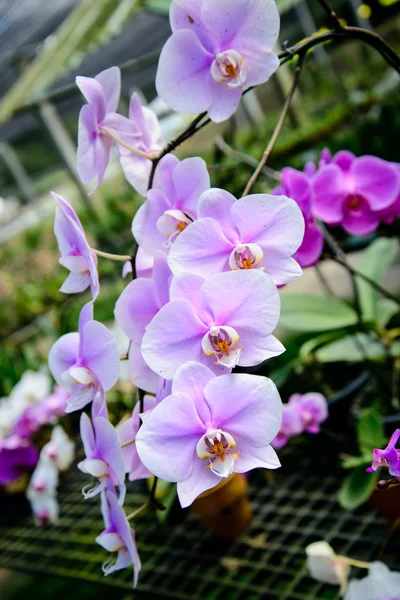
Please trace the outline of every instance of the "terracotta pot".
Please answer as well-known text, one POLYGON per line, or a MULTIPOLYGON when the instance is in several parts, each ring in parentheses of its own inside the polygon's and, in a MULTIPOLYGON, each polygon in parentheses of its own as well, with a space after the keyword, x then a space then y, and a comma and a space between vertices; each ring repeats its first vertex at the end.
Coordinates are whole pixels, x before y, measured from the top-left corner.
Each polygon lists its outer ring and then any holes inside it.
MULTIPOLYGON (((383 490, 375 489, 370 499, 370 502, 374 508, 384 516, 389 522, 393 524, 400 519, 400 485, 393 485, 388 488, 383 490)), ((400 530, 398 527, 397 531, 399 534, 400 530)))
POLYGON ((219 485, 203 493, 196 499, 191 508, 194 513, 200 516, 209 528, 217 537, 228 540, 233 539, 237 537, 248 528, 253 518, 253 516, 247 493, 248 485, 247 478, 241 474, 234 473, 229 477, 221 481, 219 485))

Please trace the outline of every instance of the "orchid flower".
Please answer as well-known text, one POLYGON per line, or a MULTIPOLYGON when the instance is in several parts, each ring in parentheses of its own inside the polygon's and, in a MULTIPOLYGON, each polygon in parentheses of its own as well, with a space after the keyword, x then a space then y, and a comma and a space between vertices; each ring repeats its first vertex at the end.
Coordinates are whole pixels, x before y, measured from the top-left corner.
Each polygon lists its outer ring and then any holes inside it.
POLYGON ((69 203, 59 195, 52 192, 53 197, 56 201, 58 205, 56 211, 54 226, 54 231, 61 255, 60 264, 70 270, 70 274, 65 281, 60 290, 65 293, 75 293, 84 291, 90 286, 93 299, 96 298, 99 292, 99 283, 97 269, 97 258, 87 242, 83 228, 77 215, 69 203))
POLYGON ((304 221, 301 211, 294 201, 284 196, 278 197, 266 194, 254 194, 237 200, 229 193, 221 189, 210 189, 200 196, 198 207, 198 220, 188 226, 178 238, 170 250, 169 259, 170 265, 175 275, 187 271, 207 278, 222 271, 259 269, 271 276, 276 285, 282 285, 300 276, 303 271, 292 257, 302 242, 304 233, 304 221))
POLYGON ((118 67, 111 67, 98 74, 95 78, 83 77, 76 77, 76 84, 88 102, 82 108, 79 115, 77 166, 78 173, 83 183, 88 184, 96 178, 95 190, 103 179, 109 160, 113 139, 103 130, 113 129, 115 116, 119 101, 121 85, 121 75, 118 67))
POLYGON ((169 300, 169 290, 172 274, 167 261, 167 257, 161 252, 157 252, 154 257, 154 265, 151 279, 140 278, 133 281, 125 288, 116 304, 115 311, 115 317, 118 323, 131 342, 129 350, 129 374, 133 383, 143 390, 155 393, 158 385, 158 376, 146 363, 141 352, 142 339, 148 325, 159 311, 169 300))
POLYGON ((314 214, 323 221, 331 225, 341 225, 347 232, 357 235, 365 235, 375 231, 379 224, 382 211, 386 210, 397 200, 400 193, 400 172, 394 165, 374 156, 363 156, 358 158, 349 152, 343 151, 335 156, 330 164, 325 165, 320 168, 312 179, 314 194, 314 214))
POLYGON ((113 490, 117 485, 119 489, 119 503, 123 505, 126 491, 125 480, 124 462, 119 438, 116 430, 107 418, 99 416, 93 418, 93 426, 85 412, 81 414, 80 431, 86 458, 78 464, 78 468, 84 473, 90 474, 94 478, 98 479, 98 483, 92 488, 85 487, 82 491, 85 499, 93 497, 106 489, 113 490))
POLYGON ((157 250, 167 253, 170 247, 177 237, 190 223, 197 218, 197 203, 202 193, 210 187, 210 180, 205 161, 198 157, 190 158, 179 161, 175 156, 168 154, 158 163, 152 187, 148 192, 144 203, 137 212, 132 222, 132 233, 138 244, 148 255, 153 256, 157 250))
POLYGON ((58 384, 65 388, 70 394, 67 403, 66 413, 82 408, 94 400, 95 396, 99 391, 105 403, 105 392, 112 388, 118 379, 120 364, 120 360, 118 346, 111 332, 103 325, 93 319, 93 303, 88 303, 81 311, 79 321, 79 332, 63 335, 52 347, 49 354, 49 368, 58 384))
POLYGON ((189 0, 174 0, 170 7, 170 21, 173 34, 166 43, 161 53, 156 78, 156 86, 159 96, 177 112, 192 114, 207 111, 211 119, 216 122, 224 121, 235 112, 245 88, 266 82, 279 66, 279 60, 273 49, 279 33, 280 23, 278 11, 274 0, 189 0))
POLYGON ((234 366, 253 366, 284 351, 284 347, 271 333, 277 325, 280 309, 280 301, 278 292, 271 278, 257 269, 246 271, 233 271, 212 276, 206 281, 201 276, 187 274, 175 277, 172 281, 170 291, 171 301, 158 312, 147 327, 144 335, 141 349, 144 359, 151 369, 167 380, 173 378, 178 367, 188 360, 194 360, 204 364, 218 374, 228 373, 234 366))
POLYGON ((111 553, 118 552, 116 560, 111 559, 103 564, 102 568, 105 575, 109 574, 132 565, 134 570, 134 586, 136 586, 141 566, 140 559, 137 551, 135 539, 135 533, 131 528, 123 510, 112 492, 108 491, 102 494, 102 512, 105 525, 105 530, 96 538, 96 542, 111 553))
POLYGON ((172 394, 156 406, 145 419, 136 437, 137 450, 140 458, 151 473, 167 481, 178 482, 178 494, 182 507, 189 506, 199 494, 215 486, 234 472, 243 473, 258 467, 274 469, 281 465, 270 443, 279 431, 282 412, 282 406, 278 391, 272 381, 264 377, 245 374, 229 374, 216 377, 212 371, 200 363, 188 362, 177 370, 172 386, 172 394))

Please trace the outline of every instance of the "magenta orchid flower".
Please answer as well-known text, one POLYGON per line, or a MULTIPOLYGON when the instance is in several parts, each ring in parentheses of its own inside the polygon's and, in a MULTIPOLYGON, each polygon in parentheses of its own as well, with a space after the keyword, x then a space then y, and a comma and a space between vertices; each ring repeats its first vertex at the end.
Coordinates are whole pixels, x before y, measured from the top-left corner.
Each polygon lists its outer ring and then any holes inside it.
POLYGON ((292 257, 302 242, 304 233, 304 221, 301 211, 294 201, 284 196, 276 196, 265 194, 255 194, 236 200, 234 196, 222 189, 210 189, 200 196, 198 207, 198 220, 188 226, 172 246, 169 256, 169 263, 175 275, 187 271, 207 278, 222 271, 259 269, 271 276, 275 284, 282 285, 300 276, 303 271, 292 257))
MULTIPOLYGON (((148 154, 156 155, 161 151, 163 143, 163 138, 157 116, 150 108, 142 106, 142 104, 138 94, 134 93, 130 101, 129 116, 132 126, 138 137, 132 144, 139 150, 148 154)), ((151 160, 133 152, 119 144, 118 148, 120 155, 121 164, 125 177, 138 193, 145 197, 147 191, 150 173, 152 165, 151 160)))
POLYGON ((144 359, 153 370, 165 379, 173 379, 176 371, 180 365, 189 360, 203 363, 218 374, 229 372, 235 365, 252 366, 283 352, 285 347, 271 334, 278 322, 280 310, 280 299, 275 285, 270 277, 258 270, 223 272, 206 280, 199 276, 187 274, 175 277, 172 281, 170 291, 171 301, 158 312, 146 329, 141 349, 144 359))
MULTIPOLYGON (((139 414, 140 410, 140 403, 138 402, 135 406, 131 417, 121 424, 117 429, 121 445, 125 468, 125 472, 129 474, 129 480, 133 481, 150 477, 151 473, 146 468, 141 461, 138 455, 136 445, 136 437, 140 427, 141 423, 139 414)), ((157 400, 155 396, 146 395, 144 398, 144 412, 147 413, 153 409, 157 405, 157 400)))
POLYGON ((380 467, 384 467, 388 468, 390 474, 394 477, 400 477, 400 450, 396 449, 396 446, 400 437, 400 429, 397 429, 392 435, 388 445, 385 449, 374 449, 372 455, 372 466, 366 470, 370 472, 375 472, 380 467))
POLYGON ((328 417, 328 407, 326 399, 321 393, 311 392, 306 394, 294 394, 289 398, 288 407, 292 410, 297 412, 300 418, 305 431, 312 434, 317 434, 320 430, 320 424, 324 422, 328 417))
POLYGON ((95 396, 99 391, 103 402, 105 402, 105 392, 112 388, 118 379, 120 364, 118 345, 114 337, 106 327, 93 319, 93 306, 90 302, 81 309, 79 321, 79 331, 62 336, 52 347, 49 354, 49 368, 57 383, 70 393, 67 403, 66 413, 69 413, 82 408, 94 400, 95 396))
POLYGON ((115 317, 118 323, 131 342, 129 350, 129 375, 133 383, 139 388, 149 392, 156 393, 158 382, 158 375, 150 369, 142 355, 141 350, 142 341, 146 328, 159 311, 169 300, 169 289, 172 276, 168 263, 166 255, 161 252, 155 253, 152 279, 140 278, 133 281, 125 288, 116 304, 115 311, 115 317))
POLYGON ((281 421, 282 405, 278 391, 272 381, 264 377, 245 374, 231 374, 218 377, 204 365, 189 361, 178 369, 172 385, 172 394, 163 400, 145 419, 137 435, 136 441, 138 454, 144 465, 155 475, 167 481, 178 482, 178 494, 182 507, 188 507, 198 495, 214 486, 234 472, 243 473, 258 467, 275 469, 281 465, 270 443, 279 431, 281 421))
POLYGON ((285 446, 290 438, 299 435, 303 432, 303 424, 299 412, 287 404, 283 404, 281 427, 276 437, 271 442, 272 447, 277 450, 285 446))
MULTIPOLYGON (((382 222, 389 224, 393 223, 396 219, 400 218, 400 192, 397 198, 390 206, 379 213, 379 216, 382 222)), ((400 177, 400 163, 391 163, 397 170, 400 177)))
POLYGON ((301 267, 310 267, 317 263, 322 253, 324 244, 323 233, 316 223, 313 214, 312 197, 313 191, 310 177, 306 174, 288 167, 281 170, 281 187, 275 189, 272 193, 278 195, 284 194, 295 201, 300 208, 304 219, 305 227, 303 240, 299 248, 293 256, 293 259, 297 261, 301 267))
POLYGON ((365 235, 374 231, 379 225, 381 213, 396 201, 400 193, 400 174, 394 165, 374 156, 365 156, 357 158, 349 152, 343 151, 334 156, 331 163, 321 167, 313 178, 314 202, 314 214, 323 221, 331 225, 341 225, 349 233, 357 235, 365 235))
POLYGON ((257 85, 266 82, 279 66, 279 60, 273 49, 278 37, 280 25, 279 13, 273 0, 180 0, 173 0, 170 9, 170 22, 173 33, 165 45, 161 53, 156 78, 156 86, 159 96, 177 112, 192 114, 207 111, 213 121, 218 122, 225 120, 235 112, 245 87, 257 85))
POLYGON ((96 298, 99 292, 99 282, 97 268, 97 258, 95 254, 91 249, 86 239, 84 231, 79 219, 72 207, 67 201, 57 194, 52 192, 52 195, 58 204, 56 211, 54 226, 54 230, 61 256, 59 263, 71 272, 60 289, 62 293, 75 293, 84 291, 90 286, 93 299, 96 298))
POLYGON ((170 154, 164 157, 157 166, 152 189, 147 194, 146 200, 136 213, 132 225, 132 233, 140 247, 152 257, 158 249, 166 254, 169 248, 176 238, 190 223, 197 218, 197 203, 202 193, 210 187, 210 181, 205 161, 198 157, 190 158, 180 161, 174 156, 170 154))
POLYGON ((135 533, 130 526, 123 509, 119 504, 116 497, 112 492, 106 491, 102 496, 102 512, 105 525, 105 530, 96 538, 96 542, 109 552, 113 553, 118 552, 116 560, 111 559, 103 564, 102 568, 105 576, 132 565, 134 569, 134 586, 136 586, 141 566, 140 559, 137 551, 135 539, 135 533))
POLYGON ((93 418, 93 426, 87 414, 82 412, 80 424, 80 432, 85 452, 86 458, 77 465, 82 472, 90 475, 98 480, 97 484, 93 487, 85 486, 82 491, 85 498, 91 498, 97 495, 106 489, 113 491, 117 485, 119 489, 119 503, 123 505, 126 491, 124 463, 120 441, 117 431, 110 422, 109 420, 101 416, 93 418))
POLYGON ((98 74, 95 78, 83 77, 76 77, 76 84, 88 102, 81 108, 79 119, 77 161, 77 168, 79 176, 84 184, 88 184, 97 177, 96 189, 102 180, 109 161, 111 148, 113 144, 113 139, 103 131, 103 127, 114 131, 116 122, 119 118, 125 119, 115 114, 119 101, 121 86, 121 75, 118 67, 112 67, 98 74))
POLYGON ((38 450, 25 439, 20 438, 15 435, 13 435, 8 438, 0 441, 0 485, 6 485, 11 483, 36 465, 38 460, 38 450))

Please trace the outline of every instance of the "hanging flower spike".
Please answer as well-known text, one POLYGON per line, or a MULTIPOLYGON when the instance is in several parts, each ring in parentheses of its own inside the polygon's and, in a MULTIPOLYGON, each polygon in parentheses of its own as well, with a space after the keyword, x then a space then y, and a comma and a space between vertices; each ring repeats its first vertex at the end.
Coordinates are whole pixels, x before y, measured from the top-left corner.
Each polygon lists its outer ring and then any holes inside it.
POLYGON ((154 258, 153 274, 151 279, 140 278, 133 281, 124 289, 115 306, 115 318, 118 323, 131 342, 129 350, 129 376, 133 383, 139 388, 152 393, 156 393, 159 377, 150 368, 145 361, 141 352, 141 345, 146 328, 159 311, 169 300, 169 290, 172 274, 169 268, 166 255, 158 251, 154 258))
POLYGON ((302 434, 304 429, 302 421, 297 410, 295 410, 287 404, 283 404, 282 420, 281 427, 276 437, 271 443, 272 447, 277 450, 285 446, 290 438, 302 434))
POLYGON ((234 374, 217 377, 207 367, 189 361, 178 369, 172 385, 172 394, 157 405, 144 421, 137 435, 137 451, 144 465, 155 475, 167 481, 178 482, 178 494, 182 508, 189 506, 199 494, 215 486, 234 472, 243 473, 258 467, 275 469, 281 465, 270 443, 278 433, 281 421, 282 406, 278 391, 272 381, 264 377, 245 374, 234 374))
POLYGON ((83 184, 88 184, 97 177, 97 181, 92 193, 98 186, 102 180, 109 161, 113 140, 107 135, 101 131, 101 127, 108 127, 107 115, 113 118, 119 102, 121 86, 121 75, 118 67, 112 67, 98 74, 95 78, 83 77, 76 77, 76 84, 88 102, 82 108, 79 115, 78 144, 77 155, 77 170, 83 184))
POLYGON ((271 334, 278 322, 280 310, 280 301, 278 292, 271 278, 258 270, 223 272, 206 280, 199 276, 187 274, 175 277, 172 281, 170 291, 171 301, 160 310, 147 327, 144 335, 141 350, 146 363, 163 378, 172 380, 179 366, 189 360, 203 363, 217 374, 228 373, 235 365, 246 366, 253 366, 284 351, 282 344, 271 334))
POLYGON ((152 189, 147 194, 146 200, 136 213, 132 225, 132 234, 139 245, 148 255, 153 256, 157 250, 168 253, 170 247, 177 237, 191 222, 197 218, 197 204, 202 193, 210 187, 210 180, 205 161, 198 157, 184 159, 180 162, 175 156, 168 154, 159 163, 156 170, 152 189))
POLYGON ((99 284, 97 268, 97 258, 87 242, 83 228, 76 213, 68 202, 56 193, 52 192, 53 197, 57 203, 54 226, 54 230, 61 256, 59 263, 71 272, 60 289, 62 293, 76 293, 84 291, 90 286, 93 299, 96 299, 99 292, 99 284))
POLYGON ((10 437, 0 441, 0 485, 7 485, 18 479, 25 472, 36 465, 38 460, 38 450, 25 439, 22 439, 15 435, 10 437))
POLYGON ((57 467, 53 461, 49 461, 46 456, 41 453, 39 462, 32 475, 26 494, 31 504, 41 501, 48 497, 55 497, 59 478, 58 470, 57 467))
POLYGON ((45 527, 50 523, 54 524, 57 523, 59 516, 59 506, 56 497, 51 495, 47 495, 43 497, 36 499, 31 502, 31 507, 37 526, 41 527, 45 527))
POLYGON ((102 324, 93 320, 93 303, 88 303, 81 311, 79 319, 79 331, 62 336, 52 347, 49 354, 49 368, 57 383, 70 393, 67 403, 66 413, 81 409, 94 400, 96 394, 100 392, 101 400, 105 403, 105 392, 112 388, 118 379, 120 364, 119 352, 117 343, 110 331, 102 324))
POLYGON ((323 233, 316 223, 313 215, 312 204, 312 197, 313 191, 310 177, 306 174, 288 167, 281 170, 281 188, 277 188, 271 192, 277 195, 284 194, 295 201, 301 209, 305 224, 305 228, 303 240, 300 246, 293 257, 301 267, 310 267, 317 263, 322 253, 324 244, 323 233))
POLYGON ((373 562, 370 567, 368 576, 360 580, 355 580, 351 581, 346 594, 344 600, 400 600, 400 572, 396 572, 390 571, 386 565, 380 562, 373 562))
POLYGON ((169 263, 175 275, 187 271, 207 278, 223 271, 259 269, 271 276, 275 284, 282 285, 299 277, 303 271, 292 257, 302 242, 304 233, 304 221, 301 211, 294 201, 284 196, 278 197, 266 194, 258 194, 247 196, 238 200, 223 189, 210 189, 201 195, 198 206, 198 220, 188 226, 173 245, 169 255, 169 263))
POLYGON ((317 434, 320 430, 320 424, 324 422, 328 417, 328 407, 326 399, 321 393, 311 392, 303 395, 299 394, 294 394, 289 398, 288 405, 291 410, 297 411, 303 425, 305 431, 312 434, 317 434))
POLYGON ((116 430, 107 418, 101 417, 93 417, 93 426, 85 412, 81 414, 80 431, 85 452, 86 458, 78 464, 78 468, 84 473, 90 474, 93 477, 98 479, 98 483, 94 487, 89 489, 86 485, 82 491, 85 499, 94 497, 107 488, 113 492, 117 485, 119 489, 119 503, 123 505, 126 493, 124 464, 119 437, 116 430))
POLYGON ((400 174, 394 165, 374 156, 365 156, 357 158, 349 152, 341 151, 332 159, 332 163, 321 167, 313 178, 314 202, 314 214, 323 221, 331 225, 340 225, 349 233, 356 235, 366 235, 376 230, 380 221, 380 214, 397 200, 400 193, 400 174))
MULTIPOLYGON (((147 154, 151 154, 155 156, 161 151, 163 144, 163 138, 159 122, 155 113, 147 107, 142 106, 141 100, 135 92, 131 97, 129 112, 129 117, 135 130, 140 134, 133 143, 134 146, 147 154)), ((152 164, 151 160, 130 151, 123 146, 119 145, 118 147, 122 169, 127 180, 141 196, 146 196, 152 164)))
MULTIPOLYGON (((133 481, 141 479, 150 478, 151 474, 141 461, 138 455, 136 445, 136 437, 141 424, 141 419, 139 415, 140 409, 140 404, 138 401, 135 406, 131 417, 119 426, 117 428, 123 455, 125 469, 125 473, 129 473, 129 480, 133 481)), ((143 402, 144 406, 144 413, 150 413, 157 403, 156 397, 152 396, 146 395, 143 402)))
POLYGON ((41 455, 56 466, 57 469, 61 471, 66 471, 73 463, 75 455, 75 444, 67 435, 61 425, 56 425, 53 429, 51 439, 42 449, 41 455))
POLYGON ((334 585, 341 585, 341 595, 345 592, 350 571, 350 566, 343 561, 340 556, 337 556, 332 547, 326 541, 319 541, 308 545, 305 549, 307 556, 307 567, 311 576, 317 581, 334 585))
POLYGON ((400 429, 397 429, 392 435, 388 445, 384 450, 378 449, 374 449, 372 455, 372 465, 366 470, 369 472, 375 472, 380 467, 384 467, 388 468, 390 474, 394 477, 400 477, 400 450, 396 449, 396 446, 400 437, 400 429))
POLYGON ((103 564, 102 568, 105 575, 109 574, 127 567, 133 564, 134 574, 134 580, 133 585, 136 586, 138 579, 138 575, 141 569, 140 559, 137 551, 135 539, 135 533, 131 528, 125 514, 116 497, 112 492, 106 491, 102 496, 102 512, 105 525, 105 530, 96 538, 96 542, 108 551, 118 553, 116 560, 111 560, 103 564))
POLYGON ((245 88, 266 82, 279 66, 279 60, 273 49, 278 37, 280 25, 279 13, 273 0, 200 0, 196 2, 189 0, 173 0, 170 9, 170 21, 173 34, 166 43, 161 53, 156 78, 156 86, 159 96, 177 112, 193 114, 206 111, 214 122, 224 121, 235 112, 245 88))

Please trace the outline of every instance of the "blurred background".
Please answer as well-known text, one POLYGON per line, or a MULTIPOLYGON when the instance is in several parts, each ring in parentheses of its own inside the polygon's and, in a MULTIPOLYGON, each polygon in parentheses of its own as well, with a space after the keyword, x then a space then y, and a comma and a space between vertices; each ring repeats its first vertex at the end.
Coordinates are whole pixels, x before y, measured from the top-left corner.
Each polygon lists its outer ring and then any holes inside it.
MULTIPOLYGON (((122 67, 121 113, 127 114, 131 94, 136 90, 158 115, 165 138, 169 141, 190 119, 172 113, 156 95, 154 82, 159 52, 170 33, 167 0, 0 0, 0 397, 7 397, 26 369, 36 370, 46 362, 48 351, 54 340, 64 333, 75 330, 81 303, 58 292, 66 273, 58 264, 59 257, 53 233, 54 202, 49 193, 53 189, 73 203, 94 246, 110 252, 128 253, 132 250, 131 221, 140 199, 124 178, 115 155, 101 188, 89 197, 78 177, 75 166, 78 115, 83 100, 73 81, 77 75, 92 76, 114 64, 122 67)), ((315 47, 307 62, 287 122, 269 164, 276 171, 287 165, 302 169, 306 160, 315 160, 326 145, 333 152, 345 148, 357 154, 373 154, 392 161, 399 161, 400 79, 375 50, 354 40, 315 47)), ((269 139, 292 78, 291 63, 280 69, 268 83, 245 96, 237 113, 227 123, 207 128, 177 151, 179 156, 200 155, 207 160, 213 184, 239 195, 269 139)), ((400 49, 400 0, 336 0, 333 9, 349 24, 365 27, 382 35, 399 53, 400 49)), ((0 600, 37 597, 39 584, 41 598, 106 597, 107 589, 34 576, 18 577, 0 569, 0 600)), ((325 13, 315 0, 277 0, 282 22, 280 42, 281 48, 328 28, 325 13)), ((101 293, 96 305, 96 319, 111 324, 114 304, 125 285, 117 264, 100 261, 101 293)), ((114 399, 124 403, 133 389, 124 380, 112 392, 114 399)), ((344 282, 335 282, 341 296, 350 293, 344 282)), ((267 178, 259 185, 267 191, 277 184, 267 178)), ((297 284, 307 289, 310 278, 297 284)), ((318 280, 310 274, 313 286, 318 289, 318 280)))

